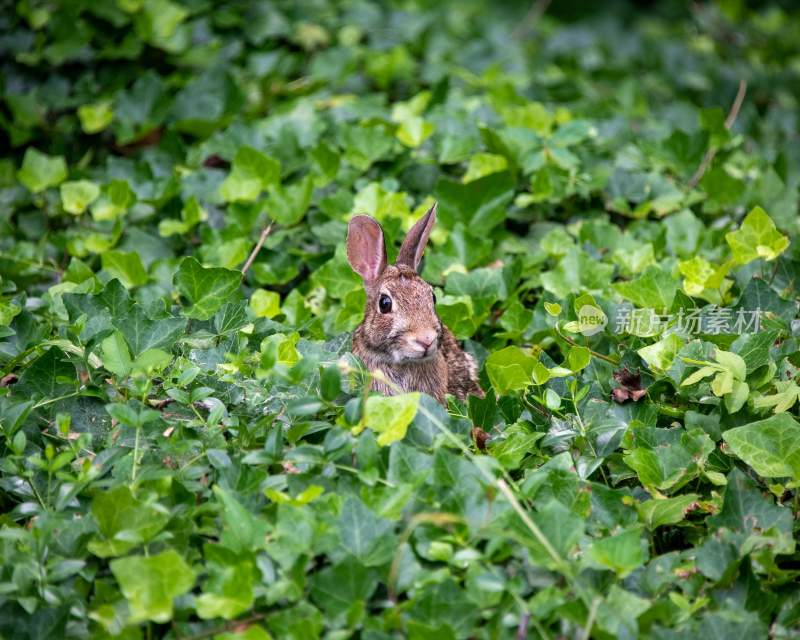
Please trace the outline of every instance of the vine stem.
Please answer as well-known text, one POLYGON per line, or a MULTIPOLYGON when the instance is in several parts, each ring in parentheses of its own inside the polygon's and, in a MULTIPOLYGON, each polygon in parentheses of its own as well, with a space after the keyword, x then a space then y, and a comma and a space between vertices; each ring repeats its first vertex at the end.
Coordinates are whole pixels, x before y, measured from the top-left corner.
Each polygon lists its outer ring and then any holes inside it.
POLYGON ((141 427, 137 425, 136 429, 134 449, 133 458, 131 478, 131 484, 135 484, 137 469, 137 464, 139 445, 140 433, 141 427))
POLYGON ((595 597, 592 601, 587 621, 582 637, 583 640, 589 640, 596 616, 601 600, 599 597, 595 597))
POLYGON ((615 365, 619 365, 619 360, 612 357, 613 356, 608 356, 595 351, 583 345, 578 344, 575 340, 563 334, 560 330, 557 325, 554 328, 557 334, 565 341, 572 346, 580 347, 588 349, 591 355, 615 365))
POLYGON ((255 246, 248 257, 242 269, 242 279, 244 276, 251 266, 258 254, 267 238, 271 233, 273 226, 273 222, 270 221, 262 230, 258 240, 255 246))
MULTIPOLYGON (((747 88, 747 83, 744 79, 740 80, 738 90, 729 112, 724 123, 726 130, 730 130, 735 122, 746 94, 747 88)), ((717 152, 717 147, 712 146, 708 148, 699 166, 686 185, 692 190, 699 182, 711 164, 717 152)))

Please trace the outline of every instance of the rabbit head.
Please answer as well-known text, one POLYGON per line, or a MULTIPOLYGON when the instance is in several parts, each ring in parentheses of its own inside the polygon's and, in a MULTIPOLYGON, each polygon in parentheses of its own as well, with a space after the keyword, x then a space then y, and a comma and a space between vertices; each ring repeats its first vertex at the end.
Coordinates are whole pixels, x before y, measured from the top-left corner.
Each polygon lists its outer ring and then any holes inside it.
POLYGON ((385 363, 406 364, 427 362, 436 357, 439 350, 443 329, 435 310, 435 299, 433 288, 418 275, 418 270, 428 238, 436 219, 436 203, 410 230, 404 240, 394 265, 388 265, 383 232, 378 222, 368 216, 361 215, 353 217, 348 224, 347 253, 349 264, 363 279, 366 292, 366 309, 361 333, 362 347, 368 349, 374 359, 385 363))

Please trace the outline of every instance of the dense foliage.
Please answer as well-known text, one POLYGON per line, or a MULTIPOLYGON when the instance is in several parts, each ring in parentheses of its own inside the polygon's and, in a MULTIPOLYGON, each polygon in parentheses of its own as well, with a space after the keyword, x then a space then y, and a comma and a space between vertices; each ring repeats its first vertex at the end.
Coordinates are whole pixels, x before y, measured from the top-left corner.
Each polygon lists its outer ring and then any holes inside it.
POLYGON ((800 633, 797 536, 800 483, 799 222, 800 14, 776 7, 751 10, 735 0, 637 13, 623 4, 603 15, 570 16, 568 7, 497 3, 149 0, 22 0, 0 14, 0 139, 0 405, 0 636, 7 638, 426 638, 789 638, 800 633), (419 394, 366 399, 368 376, 349 352, 349 333, 361 320, 365 295, 343 252, 348 217, 363 212, 380 219, 392 244, 435 199, 440 212, 422 274, 438 288, 438 314, 479 361, 487 398, 444 407, 419 394))

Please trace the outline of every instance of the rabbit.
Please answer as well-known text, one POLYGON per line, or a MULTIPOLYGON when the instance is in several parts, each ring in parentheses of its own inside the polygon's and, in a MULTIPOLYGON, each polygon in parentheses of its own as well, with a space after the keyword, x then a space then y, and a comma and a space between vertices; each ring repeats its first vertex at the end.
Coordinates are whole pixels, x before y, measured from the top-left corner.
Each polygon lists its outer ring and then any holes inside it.
POLYGON ((470 393, 481 398, 485 395, 478 383, 477 368, 474 358, 462 350, 452 332, 444 325, 436 314, 434 289, 417 274, 428 238, 436 220, 437 203, 433 204, 424 216, 416 222, 404 239, 395 264, 387 266, 387 257, 382 228, 376 220, 366 215, 355 215, 348 224, 347 257, 352 269, 362 277, 366 293, 365 319, 353 332, 353 353, 360 358, 370 371, 380 370, 392 384, 373 378, 372 389, 385 395, 414 391, 425 392, 445 405, 445 395, 449 393, 464 401, 470 393))

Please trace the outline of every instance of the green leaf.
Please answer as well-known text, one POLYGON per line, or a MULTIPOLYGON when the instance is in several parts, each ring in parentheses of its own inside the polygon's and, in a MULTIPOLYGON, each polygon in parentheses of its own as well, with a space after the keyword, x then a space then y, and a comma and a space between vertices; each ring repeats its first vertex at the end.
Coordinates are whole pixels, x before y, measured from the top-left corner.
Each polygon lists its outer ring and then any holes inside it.
POLYGON ((492 174, 504 171, 508 166, 508 161, 504 156, 487 153, 477 153, 470 158, 466 172, 462 178, 463 183, 468 183, 492 174))
POLYGON ((763 258, 768 261, 774 260, 789 247, 789 238, 778 232, 773 221, 761 207, 756 206, 748 214, 737 231, 726 234, 725 238, 731 249, 735 261, 740 264, 746 264, 759 258, 763 258))
POLYGON ((653 309, 660 313, 669 310, 671 306, 678 288, 678 283, 667 273, 658 267, 651 265, 645 269, 644 273, 638 278, 627 282, 616 283, 612 285, 615 291, 624 298, 632 302, 637 306, 644 309, 653 309))
POLYGON ((563 256, 555 268, 542 274, 541 279, 543 288, 561 298, 565 298, 569 294, 584 290, 601 290, 607 287, 614 269, 612 265, 601 263, 593 259, 577 247, 573 247, 563 256))
POLYGON ((276 186, 271 189, 268 205, 269 214, 276 222, 289 227, 299 222, 305 215, 311 202, 314 186, 313 177, 309 175, 294 184, 286 186, 276 186))
POLYGON ((106 100, 102 100, 98 102, 86 104, 79 107, 77 111, 81 126, 84 132, 91 135, 104 130, 111 124, 114 114, 111 101, 106 100))
POLYGON ((138 253, 114 250, 101 253, 101 259, 103 269, 109 273, 112 277, 117 278, 128 288, 136 287, 146 284, 149 278, 138 253))
POLYGON ((330 566, 315 574, 311 582, 311 594, 314 602, 318 604, 333 621, 345 616, 354 604, 360 603, 364 607, 378 586, 377 576, 354 558, 348 555, 334 566, 330 566))
POLYGON ((416 392, 387 397, 374 395, 367 398, 364 421, 365 426, 380 434, 377 439, 378 445, 385 446, 404 438, 408 428, 415 416, 420 402, 420 394, 416 392))
POLYGON ((195 573, 179 554, 172 548, 158 554, 147 557, 143 556, 132 556, 111 561, 110 567, 130 608, 130 622, 134 623, 149 620, 159 623, 165 623, 172 619, 174 598, 188 592, 195 583, 195 573))
POLYGON ((537 359, 515 346, 508 346, 489 355, 485 364, 486 372, 497 395, 503 395, 513 392, 524 391, 532 382, 533 369, 537 363, 537 359))
POLYGON ((772 408, 775 414, 781 413, 787 411, 798 402, 800 402, 800 386, 793 380, 779 381, 775 380, 775 386, 776 392, 773 394, 756 397, 753 402, 754 407, 759 408, 772 408))
POLYGON ((74 382, 76 378, 76 371, 74 366, 66 357, 63 351, 57 347, 50 347, 44 354, 26 366, 14 388, 15 393, 19 393, 21 397, 40 396, 44 398, 56 398, 74 390, 74 382))
POLYGON ((647 555, 643 546, 642 533, 641 527, 634 527, 612 536, 595 540, 586 552, 586 557, 591 565, 612 570, 622 579, 632 571, 643 564, 647 559, 647 555))
POLYGON ((263 520, 246 509, 231 492, 227 491, 217 484, 213 488, 214 494, 222 504, 222 516, 225 527, 221 541, 236 553, 252 552, 257 549, 263 548, 267 531, 267 523, 263 520))
POLYGON ((365 171, 375 162, 387 156, 390 152, 395 143, 392 135, 385 127, 377 125, 355 125, 339 128, 340 143, 344 150, 344 159, 361 171, 365 171))
POLYGON ((344 547, 365 566, 377 566, 387 563, 392 557, 395 550, 396 538, 392 532, 394 528, 391 522, 376 516, 362 501, 355 497, 349 497, 344 503, 337 523, 344 547))
POLYGON ((435 127, 433 123, 425 120, 419 116, 411 116, 402 120, 396 132, 397 139, 403 144, 408 147, 414 148, 418 147, 433 134, 435 127))
MULTIPOLYGON (((529 515, 554 550, 563 558, 571 554, 578 543, 584 535, 585 520, 568 509, 562 504, 556 500, 551 499, 529 515)), ((545 547, 516 513, 510 513, 501 523, 501 534, 511 536, 525 545, 531 555, 531 559, 535 564, 552 569, 557 566, 554 560, 545 547)))
POLYGON ((171 349, 178 338, 185 333, 187 322, 184 318, 163 317, 156 320, 149 318, 137 304, 131 309, 115 309, 112 321, 113 326, 122 332, 134 358, 138 359, 144 352, 150 349, 171 349))
POLYGON ((647 427, 639 427, 629 433, 630 443, 623 458, 626 465, 634 469, 643 485, 661 491, 676 490, 697 476, 715 445, 707 434, 697 429, 688 432, 679 428, 668 429, 647 427))
POLYGON ((165 527, 170 518, 168 510, 158 503, 141 501, 134 496, 127 485, 118 485, 96 495, 92 501, 91 512, 98 525, 101 536, 90 541, 89 550, 94 554, 102 558, 122 555, 150 540, 165 527))
POLYGON ((671 367, 676 355, 683 345, 683 341, 675 334, 669 334, 654 344, 638 349, 637 352, 641 358, 645 361, 650 369, 661 374, 671 367))
POLYGON ((790 477, 800 482, 800 425, 789 413, 780 413, 766 419, 728 430, 723 433, 723 438, 732 451, 760 475, 767 478, 790 477))
POLYGON ((231 172, 221 184, 219 190, 220 197, 227 202, 234 202, 241 201, 248 202, 256 200, 260 193, 269 186, 276 185, 280 178, 281 165, 278 161, 250 147, 243 146, 238 149, 234 158, 231 172))
POLYGON ((439 201, 439 215, 443 223, 451 227, 457 222, 461 222, 467 226, 471 232, 478 235, 487 233, 502 222, 506 215, 506 207, 514 196, 514 182, 509 172, 504 171, 486 176, 465 184, 445 178, 440 178, 436 185, 434 197, 439 201))
POLYGON ((60 186, 60 193, 63 207, 66 212, 75 215, 79 215, 83 213, 89 205, 99 197, 100 193, 100 188, 93 182, 85 180, 63 182, 60 186))
POLYGON ((187 299, 192 305, 189 309, 184 311, 185 315, 191 318, 202 320, 210 319, 224 304, 234 301, 238 296, 241 280, 241 272, 222 268, 205 268, 194 258, 188 257, 183 259, 173 281, 179 293, 187 299))
POLYGON ((247 555, 239 556, 221 545, 205 544, 204 553, 209 573, 203 585, 203 592, 195 598, 195 608, 200 619, 212 619, 220 617, 227 620, 231 620, 252 607, 254 600, 253 590, 256 574, 254 563, 247 555))
POLYGON ((29 147, 25 153, 21 169, 17 173, 17 178, 21 184, 33 193, 38 193, 50 187, 57 186, 67 178, 67 167, 63 156, 49 156, 39 151, 33 147, 29 147))
POLYGON ((164 237, 177 234, 183 234, 188 232, 196 226, 199 222, 204 221, 208 218, 207 212, 200 204, 196 197, 192 197, 183 206, 181 212, 181 220, 177 220, 173 218, 161 220, 158 227, 160 235, 164 237))
POLYGON ((261 289, 257 289, 251 296, 249 304, 251 309, 257 317, 261 317, 272 318, 280 313, 280 296, 277 292, 261 289))
POLYGON ((598 609, 597 616, 597 624, 603 629, 616 637, 635 637, 639 630, 637 619, 650 608, 651 602, 632 593, 615 584, 610 588, 606 597, 598 609))
POLYGON ((116 331, 102 341, 103 363, 104 367, 119 377, 126 377, 131 370, 132 366, 132 362, 129 350, 123 336, 119 331, 116 331))
POLYGON ((687 511, 699 498, 699 494, 686 494, 672 498, 658 499, 652 499, 642 503, 637 506, 639 513, 640 519, 648 529, 654 530, 660 526, 678 524, 685 519, 687 511))
POLYGON ((580 346, 572 346, 567 354, 567 360, 570 369, 574 372, 580 371, 590 364, 591 360, 591 352, 588 348, 580 346))
POLYGON ((789 508, 776 505, 773 500, 763 493, 755 482, 735 467, 728 477, 723 504, 720 512, 708 519, 709 528, 723 527, 735 532, 744 534, 748 537, 740 542, 741 549, 745 552, 764 545, 774 553, 794 553, 795 543, 792 533, 793 516, 789 508))
POLYGON ((114 220, 124 214, 136 201, 136 196, 126 180, 112 180, 102 188, 100 197, 91 204, 91 211, 93 219, 97 221, 105 221, 114 220))
POLYGON ((144 351, 139 355, 133 363, 132 368, 134 372, 142 373, 149 376, 155 375, 163 371, 169 364, 172 358, 169 354, 162 350, 156 348, 152 348, 144 351))
POLYGON ((545 435, 538 432, 531 432, 525 425, 513 424, 506 427, 501 440, 493 440, 489 449, 490 453, 507 469, 517 469, 525 457, 535 451, 534 444, 545 435))

